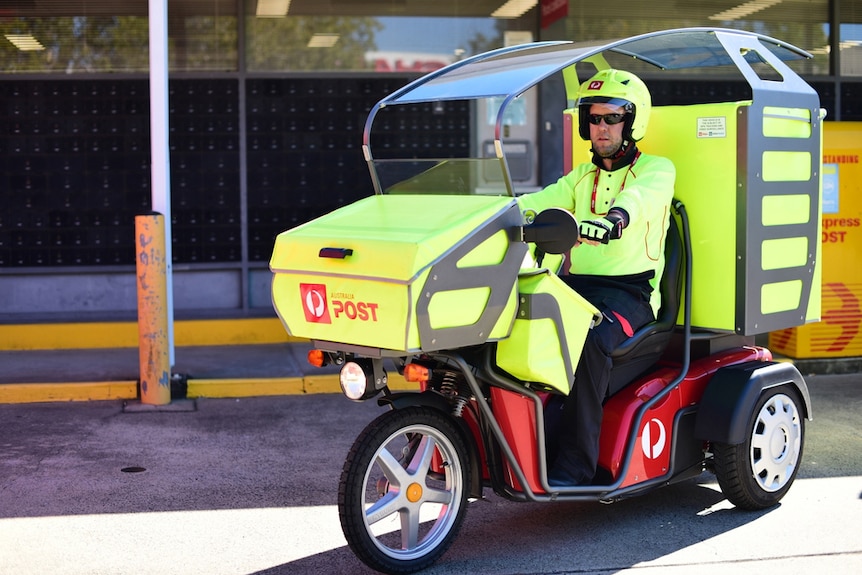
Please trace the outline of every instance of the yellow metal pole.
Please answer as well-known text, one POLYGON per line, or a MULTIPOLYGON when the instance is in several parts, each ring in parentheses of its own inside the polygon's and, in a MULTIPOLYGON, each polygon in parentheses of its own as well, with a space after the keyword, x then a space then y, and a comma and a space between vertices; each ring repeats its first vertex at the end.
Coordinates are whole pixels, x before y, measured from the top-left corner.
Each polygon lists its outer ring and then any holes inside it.
POLYGON ((170 403, 170 353, 169 349, 167 301, 167 264, 165 246, 165 219, 163 214, 153 213, 135 216, 136 242, 136 261, 139 345, 140 387, 141 400, 142 404, 165 405, 170 403))

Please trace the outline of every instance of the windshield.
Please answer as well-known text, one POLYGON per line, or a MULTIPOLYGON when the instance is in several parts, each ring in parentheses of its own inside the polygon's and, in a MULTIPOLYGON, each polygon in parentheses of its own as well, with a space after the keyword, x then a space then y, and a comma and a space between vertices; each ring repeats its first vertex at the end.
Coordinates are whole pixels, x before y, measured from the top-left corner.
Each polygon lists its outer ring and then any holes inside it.
POLYGON ((485 158, 405 159, 377 159, 372 162, 382 192, 386 194, 474 195, 508 195, 503 172, 503 164, 499 158, 485 158))

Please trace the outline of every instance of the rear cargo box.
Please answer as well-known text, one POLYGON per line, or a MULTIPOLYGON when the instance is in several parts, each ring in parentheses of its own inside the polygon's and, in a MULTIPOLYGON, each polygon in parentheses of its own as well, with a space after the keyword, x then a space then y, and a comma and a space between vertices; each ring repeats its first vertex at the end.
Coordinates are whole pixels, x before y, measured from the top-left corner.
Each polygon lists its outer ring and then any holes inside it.
POLYGON ((473 196, 378 195, 358 201, 277 236, 270 264, 273 273, 272 296, 275 309, 291 336, 400 351, 427 351, 476 344, 509 336, 517 307, 516 288, 517 274, 527 249, 517 236, 522 217, 513 198, 473 196))
POLYGON ((792 106, 793 98, 786 97, 787 106, 767 106, 760 108, 749 102, 660 107, 655 109, 642 150, 671 158, 677 167, 676 197, 685 203, 690 217, 693 265, 692 321, 695 327, 732 331, 744 335, 753 335, 819 320, 821 296, 820 267, 820 182, 821 148, 818 111, 792 106))

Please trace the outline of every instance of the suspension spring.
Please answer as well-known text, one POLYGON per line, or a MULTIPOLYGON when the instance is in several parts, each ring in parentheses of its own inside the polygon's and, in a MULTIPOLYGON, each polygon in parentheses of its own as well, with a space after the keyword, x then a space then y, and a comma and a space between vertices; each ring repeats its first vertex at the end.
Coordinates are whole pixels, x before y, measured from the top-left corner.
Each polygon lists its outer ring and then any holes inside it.
POLYGON ((443 374, 440 384, 440 393, 453 401, 453 416, 457 417, 461 417, 465 405, 467 404, 468 398, 462 391, 464 387, 463 379, 458 372, 451 371, 446 371, 443 374))
POLYGON ((462 396, 458 396, 460 397, 455 398, 455 402, 453 408, 453 416, 460 418, 462 415, 463 410, 467 403, 467 399, 462 396))

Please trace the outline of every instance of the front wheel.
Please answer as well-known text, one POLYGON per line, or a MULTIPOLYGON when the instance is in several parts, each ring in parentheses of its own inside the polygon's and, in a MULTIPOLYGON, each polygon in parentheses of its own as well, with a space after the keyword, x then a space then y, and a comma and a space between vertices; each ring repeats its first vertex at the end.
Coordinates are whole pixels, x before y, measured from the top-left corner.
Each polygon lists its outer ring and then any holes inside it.
POLYGON ((801 415, 799 393, 789 385, 764 390, 757 402, 748 422, 746 440, 738 445, 714 444, 715 473, 723 494, 737 507, 752 510, 768 508, 775 504, 786 494, 795 478, 801 461, 804 442, 804 419, 801 415))
POLYGON ((413 407, 385 413, 369 424, 356 440, 347 457, 340 480, 338 502, 339 514, 343 532, 351 549, 366 564, 376 570, 392 574, 405 574, 426 568, 439 558, 451 544, 459 529, 465 515, 469 472, 468 453, 463 435, 456 423, 447 416, 434 410, 413 407))

